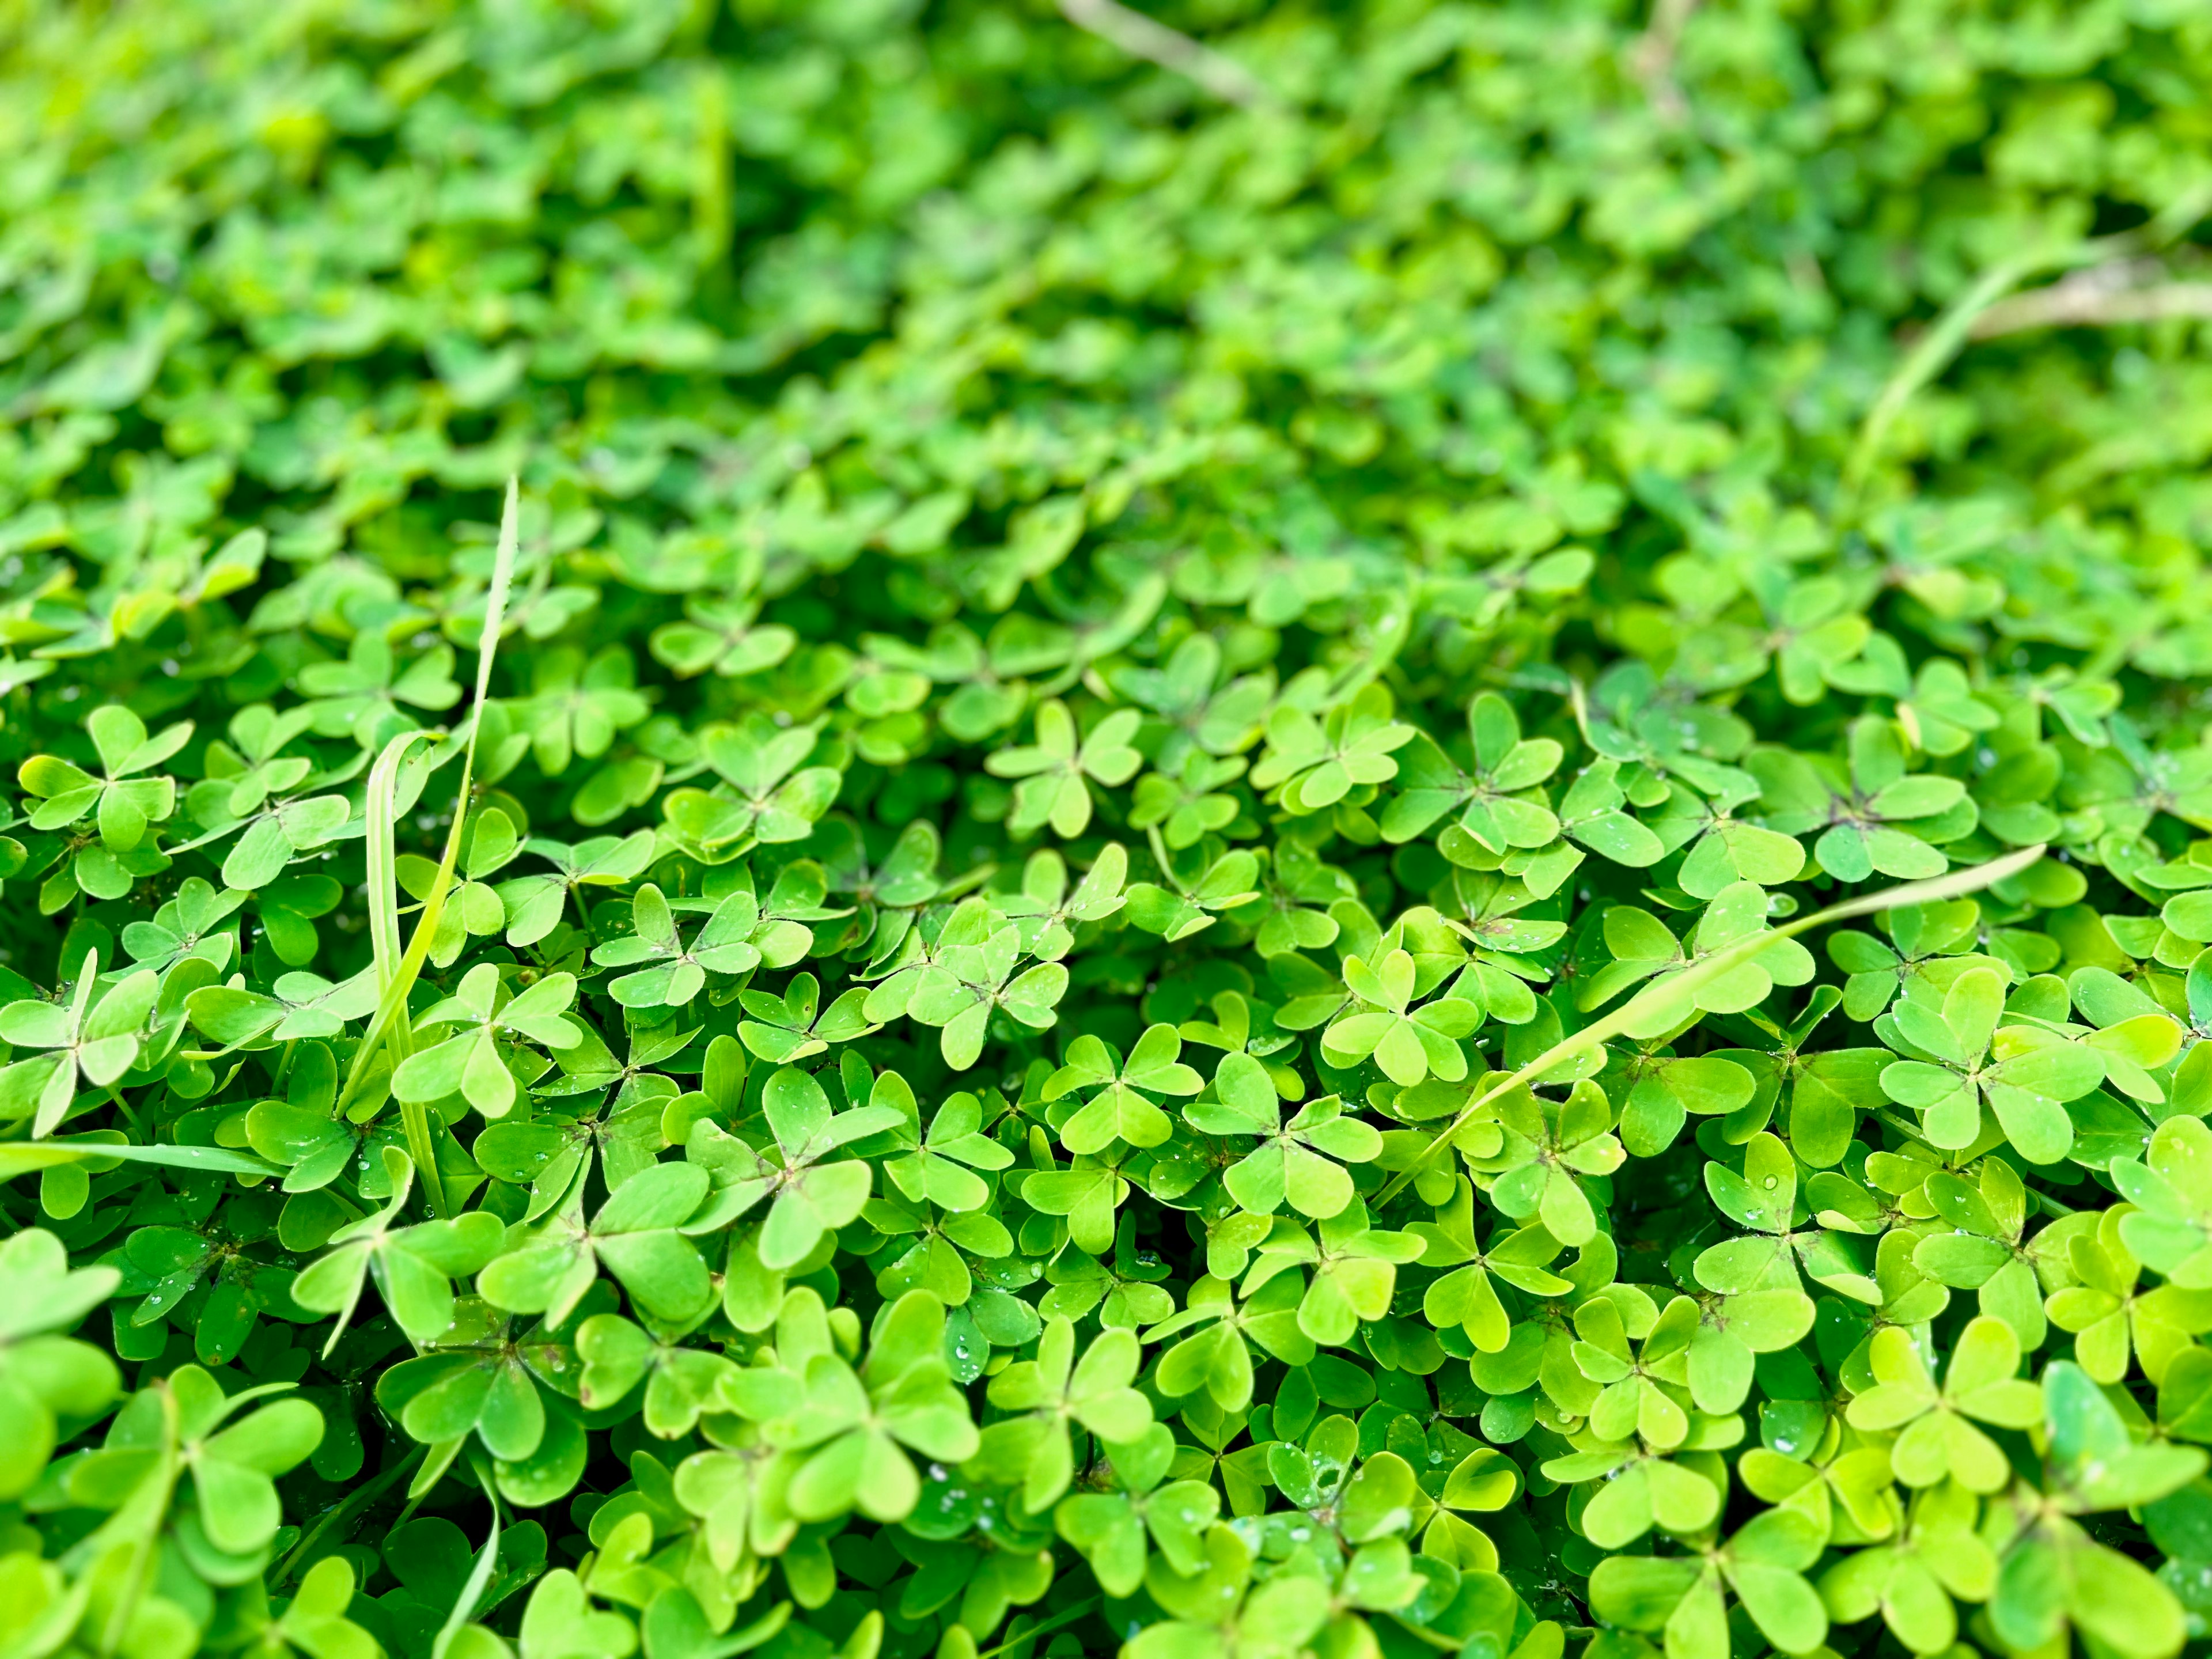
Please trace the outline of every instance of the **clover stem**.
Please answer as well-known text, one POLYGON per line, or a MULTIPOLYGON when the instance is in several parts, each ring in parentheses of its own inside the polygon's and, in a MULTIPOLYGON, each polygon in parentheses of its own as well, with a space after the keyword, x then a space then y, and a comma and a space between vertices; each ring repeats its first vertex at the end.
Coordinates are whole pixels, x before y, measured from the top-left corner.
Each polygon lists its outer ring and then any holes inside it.
POLYGON ((128 1104, 122 1095, 119 1084, 111 1084, 106 1090, 106 1099, 127 1121, 134 1132, 145 1138, 144 1125, 128 1104))
POLYGON ((1087 1615, 1101 1604, 1103 1598, 1094 1595, 1016 1635, 1010 1633, 1008 1639, 977 1654, 976 1659, 991 1659, 1045 1634, 1064 1627, 1087 1615))
POLYGON ((114 1654, 125 1638, 153 1569, 165 1522, 181 1472, 181 1427, 179 1410, 173 1391, 165 1382, 161 1384, 161 1437, 155 1478, 158 1489, 155 1501, 132 1516, 140 1526, 122 1589, 102 1629, 97 1650, 102 1656, 114 1654))
POLYGON ((416 1463, 420 1462, 428 1448, 419 1445, 366 1485, 356 1489, 337 1504, 301 1540, 277 1566, 270 1581, 272 1587, 284 1583, 296 1566, 330 1528, 366 1507, 416 1463))
POLYGON ((1174 871, 1158 826, 1148 826, 1146 832, 1155 860, 1165 878, 1176 889, 1179 895, 1188 899, 1189 896, 1188 890, 1174 871))
POLYGON ((1877 1110, 1876 1117, 1914 1141, 1934 1149, 1931 1143, 1928 1142, 1920 1127, 1899 1117, 1886 1108, 1877 1110))

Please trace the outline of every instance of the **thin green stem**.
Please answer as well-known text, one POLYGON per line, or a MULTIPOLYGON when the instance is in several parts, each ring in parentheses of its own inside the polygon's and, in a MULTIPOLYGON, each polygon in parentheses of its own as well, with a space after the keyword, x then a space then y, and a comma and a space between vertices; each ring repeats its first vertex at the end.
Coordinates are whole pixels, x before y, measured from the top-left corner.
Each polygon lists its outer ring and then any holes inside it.
POLYGON ((361 1511, 422 1459, 426 1449, 419 1445, 365 1486, 356 1489, 329 1510, 280 1563, 269 1581, 272 1586, 281 1585, 330 1528, 361 1511))
POLYGON ((1779 927, 1745 937, 1697 961, 1671 976, 1651 982, 1619 1008, 1560 1041, 1515 1073, 1502 1078, 1466 1105, 1448 1127, 1378 1192, 1373 1205, 1378 1209, 1419 1174, 1440 1147, 1448 1146, 1481 1109, 1516 1089, 1533 1084, 1559 1066, 1598 1049, 1617 1036, 1656 1036, 1697 1014, 1693 993, 1755 957, 1778 941, 1833 922, 1906 906, 1937 902, 1978 890, 2026 869, 2043 855, 2045 846, 2039 844, 1972 868, 1844 901, 1779 927))
POLYGON ((106 1099, 123 1116, 131 1126, 131 1129, 143 1139, 147 1138, 143 1124, 124 1098, 119 1084, 112 1084, 106 1089, 106 1099))
POLYGON ((161 1440, 155 1471, 140 1490, 146 1494, 143 1503, 136 1492, 115 1520, 136 1527, 131 1557, 99 1637, 97 1650, 104 1658, 117 1652, 125 1640, 153 1572, 163 1528, 182 1468, 180 1415, 174 1393, 165 1382, 159 1384, 161 1410, 161 1440))
POLYGON ((1065 1627, 1088 1615, 1101 1604, 1103 1598, 1094 1596, 1073 1606, 1029 1629, 1016 1634, 1010 1634, 1006 1640, 978 1653, 975 1659, 992 1659, 1019 1645, 1065 1627))
POLYGON ((445 1659, 453 1642, 468 1623, 490 1582, 495 1566, 501 1529, 499 1493, 494 1472, 482 1456, 473 1457, 471 1462, 492 1511, 489 1534, 452 1608, 433 1642, 430 1659, 445 1659))
POLYGON ((1910 1139, 1936 1151, 1926 1139, 1920 1126, 1909 1122, 1885 1106, 1874 1114, 1878 1119, 1910 1139))
POLYGON ((1175 887, 1179 895, 1187 899, 1190 896, 1188 889, 1176 872, 1171 864, 1158 828, 1155 825, 1147 827, 1146 833, 1155 860, 1167 880, 1175 887))

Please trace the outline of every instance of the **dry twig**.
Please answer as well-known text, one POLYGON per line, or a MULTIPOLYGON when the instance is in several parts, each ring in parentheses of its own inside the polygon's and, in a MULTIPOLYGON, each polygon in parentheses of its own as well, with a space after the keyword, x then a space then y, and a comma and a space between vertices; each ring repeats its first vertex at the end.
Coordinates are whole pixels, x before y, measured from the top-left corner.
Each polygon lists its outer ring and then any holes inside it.
POLYGON ((1647 29, 1631 46, 1628 56, 1629 67, 1644 86, 1648 98, 1662 119, 1671 125, 1680 125, 1689 114, 1687 101, 1672 71, 1682 33, 1699 0, 1656 0, 1647 29))
POLYGON ((2160 320, 2170 318, 2212 318, 2212 282, 2166 279, 2166 267, 2155 259, 2118 260, 2076 271, 2047 286, 1996 301, 1976 319, 1970 331, 1974 338, 1984 338, 2049 327, 2098 326, 2160 320))
POLYGON ((1272 89, 1234 59, 1175 29, 1113 0, 1059 0, 1060 9, 1068 21, 1132 55, 1191 80, 1223 100, 1247 107, 1276 103, 1272 89))

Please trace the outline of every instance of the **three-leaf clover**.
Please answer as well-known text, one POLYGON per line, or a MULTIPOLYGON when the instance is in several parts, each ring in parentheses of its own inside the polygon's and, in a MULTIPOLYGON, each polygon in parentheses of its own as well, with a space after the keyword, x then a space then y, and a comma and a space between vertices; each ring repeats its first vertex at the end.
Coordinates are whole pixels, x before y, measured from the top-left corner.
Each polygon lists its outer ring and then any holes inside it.
POLYGON ((34 1139, 50 1135, 69 1114, 80 1082, 94 1088, 110 1088, 131 1068, 140 1054, 140 1033, 160 992, 160 975, 142 968, 103 991, 100 988, 97 951, 89 951, 67 1004, 26 999, 0 1008, 0 1038, 15 1048, 45 1051, 15 1061, 0 1073, 0 1119, 14 1121, 30 1116, 34 1139))
POLYGON ((1449 1082, 1466 1078, 1468 1062, 1459 1040, 1472 1034, 1482 1018, 1480 1007, 1449 994, 1417 1007, 1409 1007, 1420 990, 1414 957, 1401 947, 1381 955, 1372 964, 1358 956, 1348 956, 1343 963, 1344 982, 1357 1002, 1338 1015, 1322 1033, 1322 1048, 1331 1064, 1347 1068, 1370 1056, 1390 1080, 1407 1087, 1432 1074, 1449 1082))
POLYGON ((1184 1109, 1185 1120, 1206 1133, 1259 1138, 1260 1145, 1223 1172, 1223 1183, 1241 1208, 1252 1215, 1272 1215, 1286 1200, 1293 1209, 1318 1220, 1343 1212, 1356 1193, 1344 1164, 1371 1162, 1382 1152, 1382 1136, 1370 1126, 1345 1113, 1342 1101, 1333 1095, 1305 1104, 1285 1124, 1282 1098, 1274 1079, 1261 1061, 1243 1052, 1224 1055, 1212 1082, 1212 1099, 1202 1099, 1184 1109))
POLYGON ((1158 1023, 1144 1030, 1124 1062, 1113 1048, 1094 1035, 1079 1036, 1069 1047, 1066 1063, 1046 1081, 1042 1098, 1050 1103, 1079 1089, 1097 1091, 1058 1125, 1061 1144, 1073 1153, 1100 1152, 1118 1139, 1136 1147, 1156 1147, 1170 1139, 1173 1122, 1150 1095, 1196 1095, 1206 1085, 1198 1073, 1179 1060, 1182 1040, 1176 1026, 1158 1023))
POLYGON ((701 993, 708 973, 743 975, 761 964, 762 952, 751 940, 759 923, 759 909, 750 892, 738 891, 722 901, 688 944, 683 939, 672 908, 657 885, 648 883, 641 887, 631 906, 632 933, 595 946, 591 959, 598 966, 635 969, 609 981, 607 993, 625 1007, 683 1006, 701 993))
POLYGON ((1881 1085, 1892 1100, 1920 1114, 1921 1129, 1932 1146, 1952 1152, 1973 1146, 1982 1133, 1984 1103, 2014 1147, 2032 1164, 2049 1164, 2064 1157, 2073 1146, 2075 1127, 2063 1103, 2087 1094, 2104 1079, 2106 1067, 2096 1053, 2039 1024, 1998 1025, 2004 1009, 2004 982, 1995 970, 1977 968, 1955 979, 1939 1006, 1916 996, 1900 1000, 1877 1030, 1909 1054, 1883 1069, 1881 1085))
POLYGON ((773 1271, 789 1267, 808 1256, 825 1231, 848 1225, 859 1216, 872 1189, 872 1166, 857 1158, 830 1161, 830 1154, 855 1141, 902 1124, 905 1114, 890 1103, 890 1073, 877 1085, 885 1101, 836 1112, 817 1079, 787 1065, 769 1077, 760 1100, 773 1140, 761 1150, 704 1121, 693 1126, 685 1152, 691 1164, 712 1174, 714 1194, 690 1231, 703 1233, 721 1230, 763 1201, 773 1200, 757 1244, 761 1261, 773 1271))
POLYGON ((2035 1384, 2017 1379, 2021 1346, 2009 1324, 1983 1315, 1969 1322, 1959 1335, 1939 1390, 1909 1330, 1892 1325, 1875 1332, 1869 1356, 1877 1385, 1853 1398, 1847 1413, 1851 1425, 1868 1431, 1901 1431, 1890 1452, 1896 1479, 1911 1487, 1929 1486, 1950 1475, 1972 1491, 1987 1493, 2002 1490, 2013 1477, 2006 1455, 1974 1422, 2022 1430, 2041 1420, 2044 1401, 2035 1384))
POLYGON ((1794 837, 1820 831, 1813 853, 1820 867, 1847 884, 1863 881, 1875 872, 1906 879, 1939 876, 1949 866, 1946 855, 1926 837, 1961 834, 1973 828, 1973 809, 1960 781, 1936 775, 1907 775, 1905 753, 1890 723, 1871 714, 1854 722, 1850 731, 1847 767, 1826 756, 1777 749, 1757 750, 1744 762, 1761 785, 1768 828, 1794 837))
POLYGON ((190 740, 193 722, 177 722, 150 738, 143 721, 127 708, 112 703, 92 711, 85 723, 105 774, 97 778, 59 757, 40 755, 25 762, 19 770, 19 784, 39 801, 28 817, 33 830, 60 830, 89 815, 95 817, 102 844, 112 852, 131 852, 142 843, 149 825, 168 817, 175 806, 175 783, 171 778, 136 776, 170 758, 190 740))
POLYGON ((500 1047, 500 1039, 522 1039, 556 1051, 574 1048, 584 1041, 583 1032, 563 1014, 575 1001, 575 976, 561 971, 544 976, 518 993, 510 993, 495 964, 483 962, 465 974, 453 995, 416 1017, 417 1029, 456 1024, 468 1029, 404 1059, 392 1073, 392 1092, 403 1102, 433 1102, 458 1093, 488 1120, 504 1117, 518 1098, 518 1085, 500 1047))
POLYGON ((1077 1360, 1075 1327, 1063 1317, 1046 1322, 1034 1359, 1017 1361, 991 1380, 988 1393, 991 1404, 1014 1415, 984 1428, 974 1465, 991 1480, 1021 1485, 1023 1504, 1032 1512, 1044 1511, 1066 1491, 1076 1473, 1071 1430, 1079 1426, 1111 1445, 1136 1440, 1153 1422, 1147 1398, 1132 1386, 1142 1360, 1138 1338, 1127 1328, 1103 1330, 1077 1360))
POLYGON ((1079 736, 1075 720, 1063 702, 1051 698, 1037 707, 1035 744, 997 751, 987 757, 985 769, 994 776, 1018 779, 1007 829, 1017 836, 1030 834, 1048 824, 1065 841, 1083 834, 1093 812, 1092 781, 1111 788, 1127 782, 1143 763, 1142 753, 1130 744, 1142 722, 1136 710, 1122 709, 1103 715, 1086 735, 1079 736))

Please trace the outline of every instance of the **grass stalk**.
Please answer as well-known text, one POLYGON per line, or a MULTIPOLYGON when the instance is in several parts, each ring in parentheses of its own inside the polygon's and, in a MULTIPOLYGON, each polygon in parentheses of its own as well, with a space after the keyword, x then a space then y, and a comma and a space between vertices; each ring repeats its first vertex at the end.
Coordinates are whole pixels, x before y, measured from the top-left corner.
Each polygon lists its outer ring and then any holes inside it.
POLYGON ((1373 1202, 1377 1209, 1417 1176, 1439 1148, 1448 1146, 1482 1109, 1519 1087, 1535 1083, 1555 1067, 1598 1049, 1616 1036, 1650 1037, 1662 1035, 1697 1012, 1694 993, 1784 939, 1828 924, 1898 908, 1938 902, 1970 894, 2027 869, 2046 850, 2039 843, 1970 868, 1855 897, 1730 944, 1674 974, 1648 984, 1617 1009, 1566 1036, 1515 1073, 1503 1077, 1468 1102, 1449 1126, 1378 1193, 1373 1202))
MULTIPOLYGON (((478 656, 475 696, 452 820, 441 859, 404 951, 400 951, 395 841, 399 768, 413 743, 428 737, 424 732, 403 733, 387 744, 371 772, 367 800, 369 915, 380 991, 380 1004, 354 1056, 335 1109, 341 1115, 354 1101, 380 1052, 390 1054, 393 1068, 412 1050, 405 1005, 436 936, 465 836, 476 750, 511 582, 519 534, 519 483, 510 478, 501 520, 478 656)), ((433 1217, 444 1217, 447 1208, 437 1166, 428 1103, 400 1104, 402 1126, 433 1217)))

